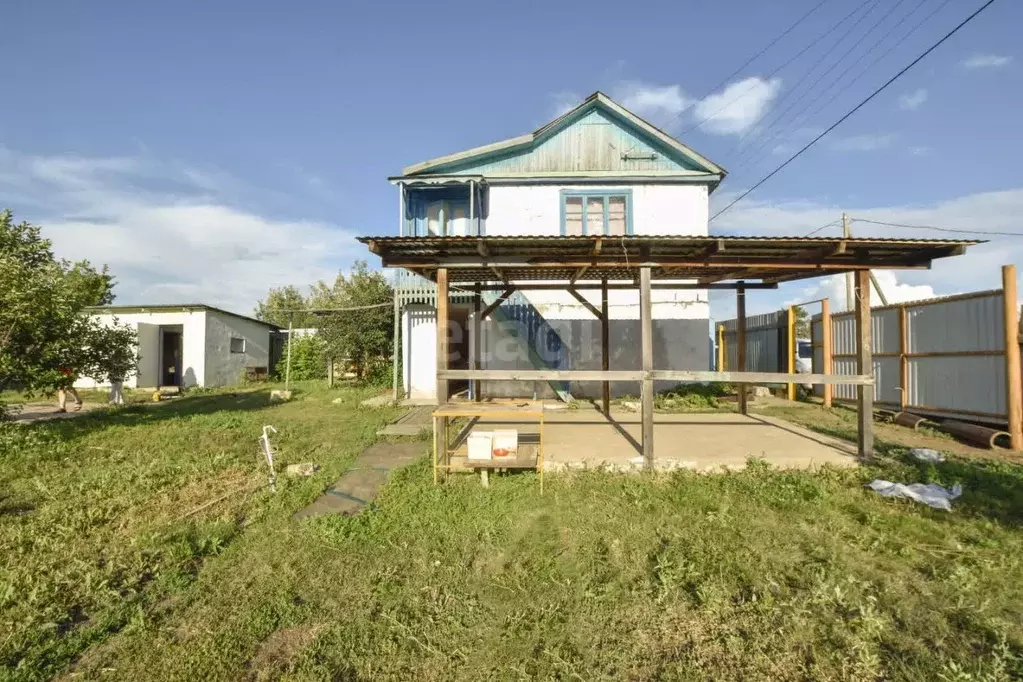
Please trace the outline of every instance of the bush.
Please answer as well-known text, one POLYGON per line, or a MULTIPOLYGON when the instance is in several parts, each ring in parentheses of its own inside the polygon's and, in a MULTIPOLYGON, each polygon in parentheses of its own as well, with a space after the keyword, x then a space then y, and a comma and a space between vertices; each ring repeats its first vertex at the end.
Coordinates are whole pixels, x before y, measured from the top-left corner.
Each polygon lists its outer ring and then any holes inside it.
MULTIPOLYGON (((291 379, 296 381, 326 378, 326 345, 323 339, 317 335, 297 336, 291 341, 292 360, 291 365, 291 379)), ((276 369, 277 376, 282 379, 287 372, 288 354, 288 345, 285 341, 285 352, 276 369)))

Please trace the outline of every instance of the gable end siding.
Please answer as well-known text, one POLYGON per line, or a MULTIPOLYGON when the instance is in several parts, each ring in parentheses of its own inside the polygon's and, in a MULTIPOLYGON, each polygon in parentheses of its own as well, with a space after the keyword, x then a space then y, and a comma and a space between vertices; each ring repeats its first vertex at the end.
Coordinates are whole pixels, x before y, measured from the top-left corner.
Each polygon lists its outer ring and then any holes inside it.
POLYGON ((672 171, 684 174, 704 171, 700 167, 637 130, 600 109, 593 109, 576 121, 557 131, 531 149, 518 150, 467 162, 433 169, 428 173, 492 175, 511 173, 525 174, 559 172, 672 171), (623 160, 623 154, 630 157, 623 160))

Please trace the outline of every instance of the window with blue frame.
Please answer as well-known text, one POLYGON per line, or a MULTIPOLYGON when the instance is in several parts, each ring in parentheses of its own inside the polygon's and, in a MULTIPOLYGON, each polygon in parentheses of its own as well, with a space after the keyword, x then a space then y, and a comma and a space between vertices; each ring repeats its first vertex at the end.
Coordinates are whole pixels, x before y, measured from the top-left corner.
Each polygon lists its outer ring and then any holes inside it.
POLYGON ((570 190, 561 190, 561 234, 567 236, 611 236, 632 234, 631 190, 574 191, 570 190))

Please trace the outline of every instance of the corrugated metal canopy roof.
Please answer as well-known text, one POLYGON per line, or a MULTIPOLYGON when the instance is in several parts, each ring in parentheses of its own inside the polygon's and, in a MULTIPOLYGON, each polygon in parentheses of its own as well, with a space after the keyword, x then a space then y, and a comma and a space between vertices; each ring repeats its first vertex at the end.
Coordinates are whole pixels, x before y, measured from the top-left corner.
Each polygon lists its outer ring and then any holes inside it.
POLYGON ((589 237, 585 236, 389 237, 359 237, 360 241, 381 258, 385 267, 403 267, 432 279, 437 268, 447 267, 451 282, 594 280, 635 280, 639 266, 650 266, 653 280, 695 279, 702 283, 737 281, 783 282, 866 269, 926 269, 934 259, 963 254, 967 247, 982 242, 969 240, 715 236, 664 236, 589 237))

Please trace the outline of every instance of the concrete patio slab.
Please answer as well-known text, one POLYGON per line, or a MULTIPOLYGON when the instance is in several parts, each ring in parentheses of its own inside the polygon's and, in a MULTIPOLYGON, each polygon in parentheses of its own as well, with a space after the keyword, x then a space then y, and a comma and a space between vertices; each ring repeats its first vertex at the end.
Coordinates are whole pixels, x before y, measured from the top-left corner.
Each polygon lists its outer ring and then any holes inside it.
MULTIPOLYGON (((734 470, 744 468, 749 458, 762 459, 777 467, 807 469, 823 466, 854 466, 858 463, 854 444, 812 432, 780 419, 757 415, 744 416, 730 413, 684 414, 656 413, 654 430, 654 457, 656 470, 667 470, 683 468, 699 471, 734 470)), ((643 466, 640 443, 641 433, 640 415, 632 412, 613 410, 610 420, 594 408, 548 411, 544 431, 545 471, 603 468, 618 471, 641 470, 643 466)), ((517 428, 522 441, 535 442, 539 429, 537 423, 517 423, 507 419, 490 418, 475 423, 473 431, 496 428, 517 428)))

